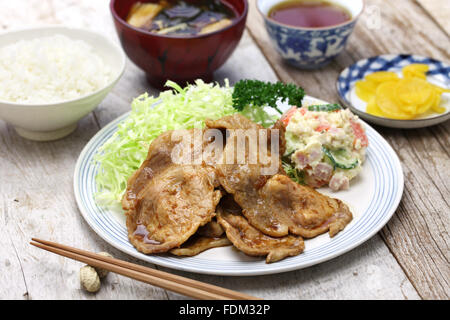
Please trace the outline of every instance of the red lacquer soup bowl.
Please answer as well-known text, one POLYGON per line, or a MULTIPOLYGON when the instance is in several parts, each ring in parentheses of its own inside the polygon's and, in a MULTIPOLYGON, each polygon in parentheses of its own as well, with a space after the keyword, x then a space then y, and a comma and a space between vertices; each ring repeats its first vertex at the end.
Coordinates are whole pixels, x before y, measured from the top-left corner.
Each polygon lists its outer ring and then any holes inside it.
MULTIPOLYGON (((229 57, 236 47, 243 33, 248 10, 248 4, 246 0, 222 0, 222 2, 234 10, 236 17, 231 25, 211 33, 186 37, 155 34, 129 25, 126 21, 130 9, 137 0, 112 0, 110 6, 116 29, 125 52, 134 63, 146 72, 149 83, 158 88, 162 87, 167 80, 172 80, 182 85, 199 78, 208 82, 212 80, 213 72, 221 66, 229 57)), ((140 2, 159 2, 156 0, 144 1, 140 2)), ((188 0, 185 2, 193 2, 196 0, 188 0)))

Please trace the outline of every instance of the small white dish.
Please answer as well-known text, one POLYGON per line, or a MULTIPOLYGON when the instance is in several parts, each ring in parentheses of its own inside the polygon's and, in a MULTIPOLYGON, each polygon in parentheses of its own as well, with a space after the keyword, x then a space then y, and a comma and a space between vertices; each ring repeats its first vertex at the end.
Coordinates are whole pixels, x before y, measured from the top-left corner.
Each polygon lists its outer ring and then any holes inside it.
POLYGON ((355 92, 355 85, 356 81, 364 79, 367 74, 379 71, 390 71, 395 72, 401 75, 401 69, 405 66, 413 63, 426 64, 430 67, 427 76, 427 81, 445 88, 450 88, 450 65, 440 61, 430 58, 416 55, 402 54, 391 54, 377 56, 361 60, 348 67, 341 72, 336 83, 338 94, 341 102, 353 112, 362 118, 372 123, 387 127, 409 129, 427 127, 441 123, 450 119, 450 93, 444 93, 442 96, 441 106, 445 107, 446 111, 442 114, 434 113, 425 114, 410 120, 399 120, 376 116, 370 114, 366 112, 366 108, 367 104, 358 97, 355 92))
POLYGON ((90 45, 95 51, 112 70, 112 76, 108 84, 104 87, 92 93, 82 96, 78 98, 61 102, 44 104, 24 104, 0 100, 0 118, 13 125, 19 135, 30 140, 43 141, 55 140, 66 136, 75 130, 77 126, 77 122, 98 106, 98 105, 112 89, 123 73, 125 66, 125 56, 121 48, 108 39, 101 35, 88 30, 70 28, 62 26, 51 26, 47 27, 40 27, 6 32, 0 35, 0 47, 14 43, 20 40, 31 40, 37 38, 59 34, 66 36, 72 39, 82 40, 90 45))
MULTIPOLYGON (((128 117, 128 112, 107 125, 90 140, 81 153, 75 166, 74 179, 74 190, 76 201, 82 215, 92 229, 102 238, 116 248, 138 259, 166 267, 191 272, 231 276, 250 276, 279 273, 303 268, 323 262, 343 254, 363 243, 377 233, 389 220, 394 213, 402 197, 404 182, 403 174, 400 162, 396 154, 387 141, 370 126, 365 125, 369 143, 366 160, 363 165, 361 174, 351 182, 350 190, 333 192, 328 188, 319 188, 320 192, 339 199, 348 204, 353 214, 353 220, 344 230, 331 239, 328 234, 323 234, 313 239, 305 239, 305 251, 298 256, 290 257, 268 265, 261 257, 249 257, 231 246, 211 249, 192 257, 180 257, 164 254, 146 255, 136 250, 129 241, 123 209, 102 207, 96 200, 94 195, 97 191, 95 179, 99 166, 94 160, 95 155, 100 152, 99 148, 116 132, 118 125, 128 117)), ((305 103, 327 103, 318 99, 306 96, 305 103)), ((285 103, 279 106, 283 112, 291 107, 285 103)))

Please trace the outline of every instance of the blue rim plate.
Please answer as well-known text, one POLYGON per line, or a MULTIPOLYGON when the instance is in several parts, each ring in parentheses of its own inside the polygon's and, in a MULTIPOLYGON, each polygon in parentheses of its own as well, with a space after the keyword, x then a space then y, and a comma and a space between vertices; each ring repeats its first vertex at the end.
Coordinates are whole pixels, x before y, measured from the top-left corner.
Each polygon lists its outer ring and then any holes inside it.
POLYGON ((401 74, 401 69, 405 66, 414 63, 426 64, 430 67, 427 76, 427 80, 435 84, 446 88, 450 88, 450 65, 435 59, 416 55, 402 54, 389 54, 387 55, 381 55, 361 60, 348 67, 341 72, 336 83, 337 91, 341 102, 359 116, 369 122, 383 126, 397 128, 420 128, 435 125, 441 123, 450 119, 450 94, 444 94, 442 98, 442 106, 446 107, 446 112, 439 114, 435 113, 424 115, 418 118, 409 120, 398 120, 375 116, 365 112, 366 108, 366 103, 357 97, 354 89, 356 81, 364 79, 365 76, 373 72, 380 71, 392 71, 401 74))
MULTIPOLYGON (((266 264, 263 258, 249 257, 230 246, 208 250, 194 257, 178 257, 166 254, 156 255, 146 255, 137 251, 128 240, 124 216, 122 212, 100 206, 95 200, 96 187, 95 178, 99 166, 92 160, 102 144, 109 139, 117 129, 117 125, 126 119, 129 112, 114 120, 97 133, 84 148, 79 157, 74 171, 74 191, 77 204, 83 217, 96 233, 114 247, 130 255, 145 261, 169 268, 198 273, 233 276, 244 276, 270 274, 300 269, 320 263, 341 255, 358 246, 378 232, 388 221, 394 213, 402 197, 404 182, 403 173, 399 159, 386 140, 371 127, 365 124, 369 142, 367 157, 360 175, 352 181, 350 189, 333 193, 329 188, 321 188, 319 191, 340 199, 348 204, 354 215, 353 221, 341 232, 332 239, 326 234, 305 241, 305 250, 302 254, 271 264, 266 264)), ((323 103, 323 101, 306 96, 305 101, 323 103)), ((281 106, 283 111, 288 110, 288 105, 281 106)))

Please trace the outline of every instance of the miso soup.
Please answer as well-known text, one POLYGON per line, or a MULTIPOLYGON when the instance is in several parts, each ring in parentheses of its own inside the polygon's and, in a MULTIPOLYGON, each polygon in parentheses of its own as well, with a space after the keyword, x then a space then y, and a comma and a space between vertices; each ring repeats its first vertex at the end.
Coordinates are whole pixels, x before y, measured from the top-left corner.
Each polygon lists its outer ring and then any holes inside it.
POLYGON ((133 26, 157 34, 164 35, 191 36, 213 32, 221 29, 231 24, 236 15, 232 9, 219 0, 200 0, 189 2, 178 0, 164 0, 157 3, 143 3, 139 2, 135 3, 131 9, 127 18, 127 22, 133 26))

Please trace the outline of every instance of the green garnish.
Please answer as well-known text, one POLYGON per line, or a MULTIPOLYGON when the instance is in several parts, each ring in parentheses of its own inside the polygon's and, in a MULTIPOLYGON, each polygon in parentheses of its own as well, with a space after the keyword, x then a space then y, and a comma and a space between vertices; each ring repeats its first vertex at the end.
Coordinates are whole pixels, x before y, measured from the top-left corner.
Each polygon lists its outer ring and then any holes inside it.
POLYGON ((294 165, 292 164, 291 157, 294 152, 295 151, 293 151, 288 154, 284 155, 282 158, 282 166, 284 170, 288 177, 289 177, 295 182, 299 184, 306 185, 305 178, 305 174, 303 170, 300 170, 296 169, 294 165))
POLYGON ((281 102, 287 101, 290 105, 297 106, 301 106, 304 95, 304 90, 301 88, 293 84, 286 84, 279 82, 275 83, 265 82, 257 80, 241 80, 235 84, 233 94, 232 96, 233 106, 236 110, 241 111, 247 106, 254 107, 264 107, 269 106, 273 108, 282 115, 283 113, 277 106, 277 101, 281 99, 281 102))
POLYGON ((305 179, 305 175, 304 171, 301 171, 292 166, 291 164, 283 161, 282 164, 282 166, 288 177, 289 177, 295 182, 302 185, 306 185, 305 179))
POLYGON ((330 112, 339 110, 344 109, 338 104, 325 104, 321 105, 314 105, 308 106, 308 110, 311 111, 315 111, 330 112))

